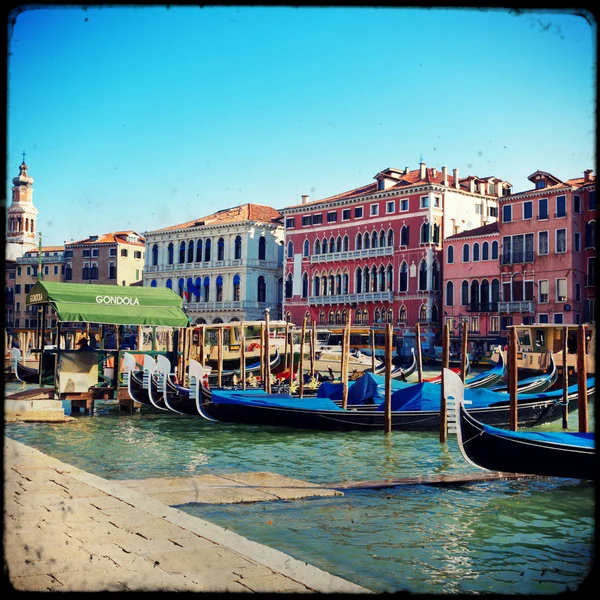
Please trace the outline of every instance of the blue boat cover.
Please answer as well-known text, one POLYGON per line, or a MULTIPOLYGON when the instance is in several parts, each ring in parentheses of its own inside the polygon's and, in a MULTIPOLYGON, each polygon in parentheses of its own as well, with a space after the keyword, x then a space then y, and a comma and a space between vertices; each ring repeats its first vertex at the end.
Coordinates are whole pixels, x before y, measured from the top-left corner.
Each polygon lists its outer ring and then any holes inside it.
POLYGON ((484 430, 489 433, 498 436, 509 438, 534 441, 548 442, 582 448, 595 448, 595 433, 565 432, 529 432, 506 430, 486 425, 484 425, 484 430))
POLYGON ((491 369, 487 371, 479 373, 467 379, 466 382, 467 385, 471 384, 476 383, 487 378, 492 375, 505 375, 505 367, 504 363, 501 358, 500 361, 491 369))
POLYGON ((268 408, 288 408, 310 410, 335 410, 339 411, 343 409, 327 398, 308 397, 306 398, 295 398, 287 394, 267 394, 263 392, 247 391, 238 391, 216 390, 213 389, 211 402, 215 404, 233 404, 258 406, 268 408))

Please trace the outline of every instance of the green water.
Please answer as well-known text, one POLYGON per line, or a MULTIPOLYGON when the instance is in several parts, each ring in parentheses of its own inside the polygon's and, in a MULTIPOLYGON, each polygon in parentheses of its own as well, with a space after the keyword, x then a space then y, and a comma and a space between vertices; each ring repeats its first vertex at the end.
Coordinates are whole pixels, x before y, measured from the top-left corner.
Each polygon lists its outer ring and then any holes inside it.
MULTIPOLYGON (((340 497, 230 505, 184 505, 181 510, 220 525, 377 592, 393 592, 469 594, 492 593, 521 594, 555 594, 578 589, 592 570, 595 545, 595 492, 593 485, 575 480, 531 479, 452 486, 403 486, 390 489, 351 491, 340 497)), ((203 419, 148 409, 136 414, 120 412, 113 402, 97 402, 95 416, 76 415, 75 421, 63 424, 6 423, 4 434, 77 467, 111 480, 258 471, 268 471, 316 483, 368 480, 446 473, 480 472, 463 460, 453 436, 440 445, 438 433, 320 432, 208 422, 203 419)), ((577 412, 569 415, 569 429, 577 430, 577 412)), ((593 405, 589 406, 591 430, 594 425, 593 405)), ((560 430, 560 421, 544 428, 560 430)), ((19 384, 9 384, 9 389, 21 389, 19 384)))

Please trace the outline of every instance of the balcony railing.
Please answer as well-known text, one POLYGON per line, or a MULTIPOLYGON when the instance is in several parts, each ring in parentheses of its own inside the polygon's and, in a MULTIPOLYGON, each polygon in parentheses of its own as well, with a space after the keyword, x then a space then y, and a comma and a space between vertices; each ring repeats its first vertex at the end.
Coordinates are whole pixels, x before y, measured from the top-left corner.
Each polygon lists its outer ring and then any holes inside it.
POLYGON ((149 273, 151 272, 172 271, 188 271, 186 270, 201 271, 207 269, 219 269, 231 267, 263 267, 269 269, 277 268, 279 264, 275 261, 271 261, 254 259, 228 259, 224 260, 214 260, 203 262, 192 262, 156 265, 147 265, 144 270, 149 273))
POLYGON ((199 311, 239 310, 243 310, 260 308, 264 308, 268 303, 249 301, 223 301, 221 302, 213 301, 207 302, 184 302, 183 305, 186 310, 201 312, 199 311))
POLYGON ((343 304, 347 304, 367 302, 392 301, 393 299, 393 291, 387 291, 385 292, 377 292, 353 294, 347 294, 324 296, 312 296, 308 298, 308 304, 313 306, 316 305, 343 304))
POLYGON ((498 302, 492 302, 490 303, 473 303, 469 304, 466 308, 467 312, 491 312, 495 313, 498 312, 498 302))
POLYGON ((388 256, 393 256, 394 252, 394 246, 386 246, 384 247, 380 247, 365 249, 350 251, 329 253, 325 254, 317 254, 310 256, 311 263, 332 262, 369 257, 388 256))
POLYGON ((498 313, 535 313, 535 301, 512 301, 510 302, 498 302, 498 313))

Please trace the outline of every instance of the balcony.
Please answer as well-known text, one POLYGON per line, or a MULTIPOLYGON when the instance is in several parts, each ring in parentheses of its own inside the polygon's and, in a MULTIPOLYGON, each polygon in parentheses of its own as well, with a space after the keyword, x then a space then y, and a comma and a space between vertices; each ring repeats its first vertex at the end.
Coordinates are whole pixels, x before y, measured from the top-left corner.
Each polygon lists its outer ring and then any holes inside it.
POLYGON ((387 291, 385 292, 377 292, 353 294, 347 294, 324 296, 312 296, 308 298, 308 303, 310 306, 321 305, 342 304, 347 305, 368 302, 378 302, 385 301, 389 302, 393 301, 393 291, 387 291))
POLYGON ((510 302, 498 302, 498 313, 535 313, 535 301, 512 301, 510 302))
POLYGON ((335 262, 370 257, 393 256, 394 252, 394 246, 384 246, 386 247, 381 247, 358 250, 323 254, 315 254, 310 257, 311 264, 327 262, 335 262))
POLYGON ((265 308, 267 303, 248 301, 223 301, 221 302, 213 301, 207 302, 184 302, 183 306, 187 311, 204 312, 231 310, 243 310, 265 308))
POLYGON ((156 272, 175 271, 192 271, 196 272, 208 269, 218 269, 242 267, 261 267, 269 269, 274 269, 279 267, 277 261, 271 261, 255 259, 226 259, 221 261, 214 260, 203 262, 192 262, 157 265, 148 265, 144 267, 144 271, 148 273, 156 272))

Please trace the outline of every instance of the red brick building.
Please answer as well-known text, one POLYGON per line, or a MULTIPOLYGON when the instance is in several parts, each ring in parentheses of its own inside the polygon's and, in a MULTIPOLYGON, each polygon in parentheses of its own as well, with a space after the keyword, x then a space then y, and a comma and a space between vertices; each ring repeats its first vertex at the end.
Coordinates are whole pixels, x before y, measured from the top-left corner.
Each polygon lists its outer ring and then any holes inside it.
POLYGON ((451 175, 444 166, 440 171, 421 163, 417 170, 388 168, 376 174, 374 182, 322 200, 312 202, 304 195, 302 204, 282 209, 285 224, 284 295, 284 316, 298 325, 305 316, 323 326, 345 323, 349 309, 353 310, 353 323, 368 325, 392 322, 396 329, 403 355, 414 345, 415 323, 421 324, 423 350, 428 350, 440 332, 442 312, 442 248, 444 238, 495 221, 499 198, 510 192, 510 184, 493 177, 480 178, 473 176, 460 178, 456 168, 451 175))

